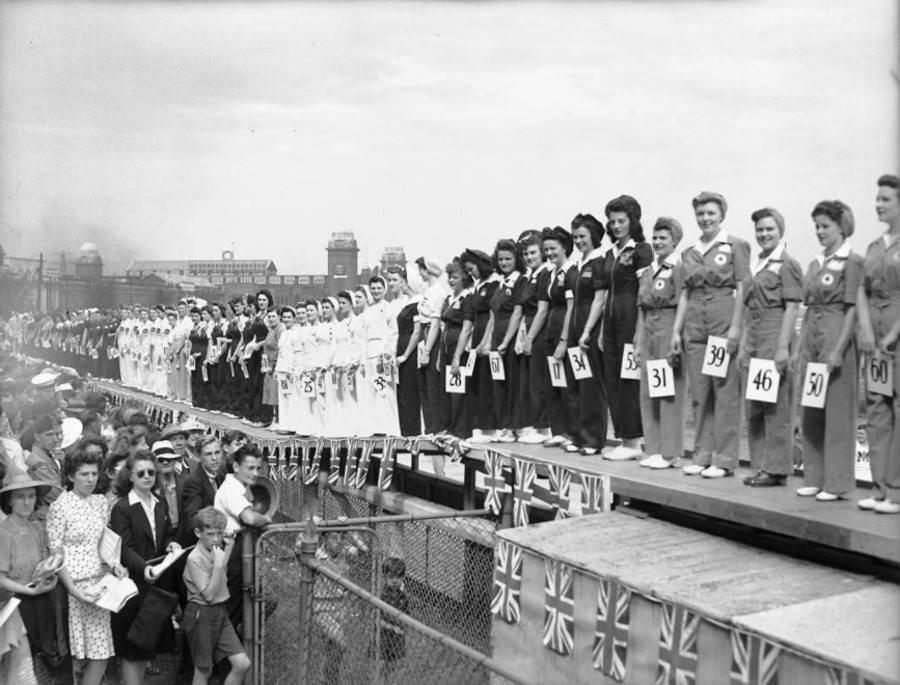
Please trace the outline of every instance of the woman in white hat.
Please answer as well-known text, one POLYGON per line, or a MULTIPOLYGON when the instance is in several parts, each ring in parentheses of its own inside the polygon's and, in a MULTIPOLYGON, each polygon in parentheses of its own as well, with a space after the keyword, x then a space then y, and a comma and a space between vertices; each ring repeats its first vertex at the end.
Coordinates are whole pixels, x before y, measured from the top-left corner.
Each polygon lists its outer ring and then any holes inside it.
POLYGON ((295 327, 296 311, 291 307, 287 306, 280 309, 281 321, 284 329, 278 340, 278 348, 275 369, 275 377, 278 401, 278 413, 277 424, 273 424, 270 429, 292 433, 296 431, 297 413, 298 387, 294 376, 295 350, 298 344, 298 333, 299 329, 295 327))
POLYGON ((366 381, 365 374, 366 347, 365 314, 372 301, 371 293, 368 285, 360 284, 353 294, 353 308, 356 315, 350 319, 349 328, 351 340, 352 353, 351 360, 354 378, 354 396, 357 409, 354 430, 356 435, 364 436, 371 435, 374 431, 370 423, 371 417, 368 410, 374 403, 375 388, 366 381))
POLYGON ((319 400, 323 422, 323 434, 327 436, 339 436, 344 433, 343 418, 340 414, 338 396, 339 371, 336 365, 335 357, 336 349, 336 318, 337 300, 333 297, 328 297, 321 301, 322 317, 315 331, 320 384, 319 389, 319 400))
POLYGON ((361 409, 370 417, 369 434, 400 435, 395 379, 395 353, 398 337, 396 311, 385 299, 387 281, 381 276, 377 275, 370 278, 369 287, 373 302, 361 316, 364 326, 365 349, 364 356, 364 382, 367 386, 369 408, 363 407, 360 400, 361 409))
POLYGON ((335 326, 335 349, 334 364, 338 372, 338 412, 341 417, 342 427, 342 434, 348 436, 357 435, 356 419, 358 415, 355 391, 356 370, 358 361, 351 334, 351 325, 355 317, 353 313, 353 297, 348 291, 344 290, 338 293, 336 297, 337 306, 335 326))

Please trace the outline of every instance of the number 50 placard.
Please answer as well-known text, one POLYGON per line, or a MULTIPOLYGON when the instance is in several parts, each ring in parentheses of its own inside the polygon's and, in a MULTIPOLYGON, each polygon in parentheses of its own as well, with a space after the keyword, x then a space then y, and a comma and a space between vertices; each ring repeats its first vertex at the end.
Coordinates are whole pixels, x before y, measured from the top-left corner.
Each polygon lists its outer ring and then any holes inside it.
POLYGON ((806 407, 815 408, 824 408, 827 391, 829 376, 826 364, 822 363, 808 362, 801 392, 801 405, 806 407))

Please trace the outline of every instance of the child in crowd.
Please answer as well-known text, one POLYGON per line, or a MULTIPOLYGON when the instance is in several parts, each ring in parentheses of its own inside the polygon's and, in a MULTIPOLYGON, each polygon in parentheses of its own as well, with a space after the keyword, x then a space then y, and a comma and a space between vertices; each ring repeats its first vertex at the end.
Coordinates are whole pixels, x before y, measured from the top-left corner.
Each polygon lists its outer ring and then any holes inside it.
POLYGON ((185 632, 194 663, 193 685, 205 685, 208 681, 214 664, 219 660, 227 657, 231 664, 231 670, 224 682, 225 685, 241 685, 250 666, 250 661, 229 619, 227 608, 228 592, 226 578, 227 563, 234 544, 233 538, 226 538, 223 546, 226 518, 224 514, 210 505, 196 513, 194 531, 199 543, 188 556, 183 576, 187 590, 188 603, 185 608, 182 626, 185 632))
MULTIPOLYGON (((381 655, 384 662, 385 673, 388 677, 397 667, 397 662, 405 656, 406 648, 404 628, 402 622, 383 613, 380 617, 380 625, 381 655)), ((405 579, 406 567, 404 560, 397 557, 389 557, 383 563, 383 586, 381 597, 383 601, 402 612, 409 613, 409 602, 405 587, 405 579)))

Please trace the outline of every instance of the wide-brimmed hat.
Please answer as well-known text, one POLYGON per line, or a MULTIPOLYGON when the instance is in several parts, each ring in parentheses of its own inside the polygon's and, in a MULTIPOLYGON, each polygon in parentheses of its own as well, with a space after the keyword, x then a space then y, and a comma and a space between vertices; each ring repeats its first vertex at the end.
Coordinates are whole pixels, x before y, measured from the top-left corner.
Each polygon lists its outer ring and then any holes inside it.
POLYGON ((172 444, 170 441, 161 439, 153 443, 151 450, 158 460, 180 459, 182 456, 176 453, 172 444))
POLYGON ((187 420, 180 424, 181 431, 185 433, 197 431, 204 432, 207 430, 206 426, 201 423, 197 420, 193 418, 188 418, 187 420))
POLYGON ((81 438, 83 431, 83 423, 77 418, 71 417, 67 417, 62 420, 61 425, 62 435, 60 444, 60 448, 64 449, 72 445, 81 438))
POLYGON ((11 469, 7 474, 3 481, 3 486, 0 490, 0 507, 4 512, 8 514, 10 509, 3 496, 6 493, 21 489, 34 488, 38 498, 50 491, 52 485, 46 482, 32 479, 28 474, 17 469, 11 469))
POLYGON ((277 510, 279 506, 280 500, 279 492, 273 481, 264 476, 258 476, 254 484, 249 489, 253 496, 253 509, 262 514, 272 516, 277 510))
POLYGON ((186 432, 182 426, 173 423, 168 425, 164 427, 160 435, 161 440, 167 441, 171 438, 177 435, 186 435, 186 432))
POLYGON ((45 370, 35 376, 31 380, 31 384, 35 387, 44 389, 52 387, 59 376, 59 373, 49 370, 45 370))

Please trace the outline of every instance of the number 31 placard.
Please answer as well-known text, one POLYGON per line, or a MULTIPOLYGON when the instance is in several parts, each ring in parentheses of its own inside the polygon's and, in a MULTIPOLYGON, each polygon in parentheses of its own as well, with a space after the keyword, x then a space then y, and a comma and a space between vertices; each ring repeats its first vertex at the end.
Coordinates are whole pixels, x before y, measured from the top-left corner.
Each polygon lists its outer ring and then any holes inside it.
POLYGON ((801 405, 806 407, 815 408, 824 408, 827 391, 829 376, 826 364, 822 363, 808 362, 803 381, 801 399, 801 405))
POLYGON ((646 363, 647 371, 648 393, 651 398, 671 397, 675 395, 674 377, 673 370, 667 359, 660 359, 648 360, 646 363))
POLYGON ((704 361, 701 372, 702 374, 717 377, 726 378, 730 357, 727 351, 727 342, 726 338, 715 336, 709 336, 705 352, 704 361))
POLYGON ((749 364, 745 397, 749 400, 771 403, 776 403, 781 378, 774 361, 769 359, 751 358, 749 364))

